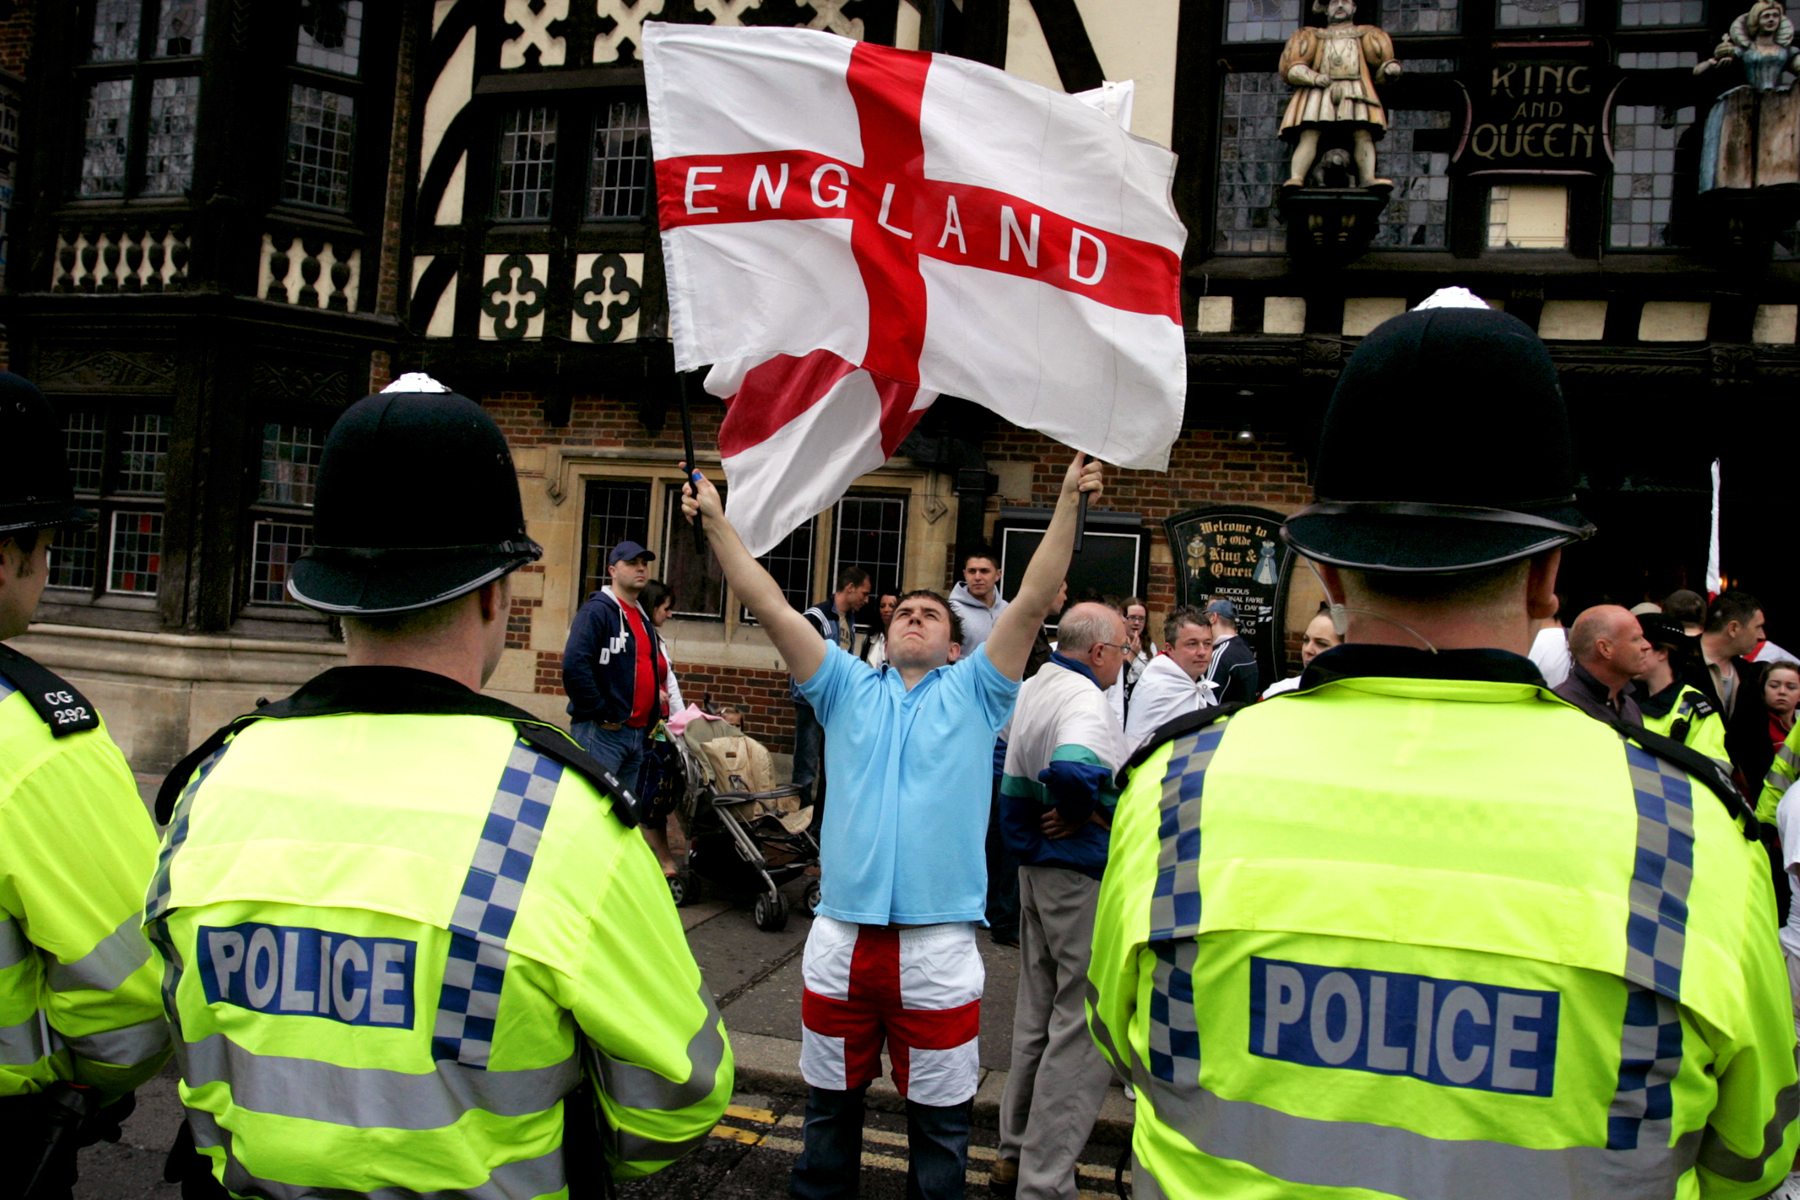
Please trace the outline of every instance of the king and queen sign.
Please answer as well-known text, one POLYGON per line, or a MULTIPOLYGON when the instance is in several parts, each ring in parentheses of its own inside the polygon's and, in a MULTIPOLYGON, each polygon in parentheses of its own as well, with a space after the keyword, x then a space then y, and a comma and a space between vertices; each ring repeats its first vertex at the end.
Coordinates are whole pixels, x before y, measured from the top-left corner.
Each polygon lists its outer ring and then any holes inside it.
POLYGON ((1256 652, 1264 685, 1281 678, 1283 631, 1281 607, 1288 554, 1279 533, 1283 517, 1277 512, 1248 507, 1209 507, 1178 514, 1164 523, 1176 567, 1178 604, 1200 606, 1218 598, 1230 601, 1236 609, 1238 633, 1256 652))
POLYGON ((1623 73, 1606 60, 1507 58, 1508 47, 1500 46, 1496 57, 1458 78, 1468 101, 1467 122, 1451 163, 1452 174, 1606 174, 1612 170, 1607 126, 1613 98, 1623 73))
POLYGON ((1414 1076, 1437 1085, 1543 1097, 1553 1096, 1560 1010, 1560 993, 1401 973, 1327 966, 1251 957, 1249 1050, 1255 1055, 1306 1066, 1414 1076))

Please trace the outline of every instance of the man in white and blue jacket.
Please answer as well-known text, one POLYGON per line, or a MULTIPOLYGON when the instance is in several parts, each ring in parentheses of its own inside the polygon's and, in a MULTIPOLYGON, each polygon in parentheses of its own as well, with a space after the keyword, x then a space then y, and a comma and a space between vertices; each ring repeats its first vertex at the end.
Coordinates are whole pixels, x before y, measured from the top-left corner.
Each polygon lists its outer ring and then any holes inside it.
POLYGON ((1001 824, 1006 847, 1019 858, 1021 967, 1013 1034, 1013 1057, 1001 1108, 1000 1146, 991 1181, 1003 1193, 1014 1182, 1020 1195, 1076 1198, 1076 1156, 1088 1139, 1112 1072, 1085 1029, 1084 998, 1099 884, 1108 856, 1110 815, 1119 795, 1113 781, 1128 749, 1107 693, 1130 654, 1120 613, 1104 604, 1085 603, 1071 607, 1058 624, 1058 651, 1021 688, 1010 728, 1001 791, 1001 824))
POLYGON ((563 686, 568 699, 572 736, 629 788, 636 791, 647 746, 647 735, 660 716, 659 689, 666 673, 666 658, 653 624, 638 600, 649 580, 649 565, 656 555, 629 539, 614 546, 608 556, 609 584, 589 596, 572 621, 562 661, 563 686))

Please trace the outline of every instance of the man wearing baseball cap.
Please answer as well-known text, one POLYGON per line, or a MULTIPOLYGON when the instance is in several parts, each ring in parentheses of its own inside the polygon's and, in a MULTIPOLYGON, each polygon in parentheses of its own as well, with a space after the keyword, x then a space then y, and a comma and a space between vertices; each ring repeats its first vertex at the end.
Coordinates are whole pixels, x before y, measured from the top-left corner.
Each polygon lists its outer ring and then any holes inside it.
POLYGON ((1593 532, 1576 507, 1567 417, 1554 363, 1526 324, 1484 306, 1420 310, 1389 320, 1366 337, 1342 373, 1322 431, 1313 505, 1287 519, 1285 539, 1317 569, 1346 643, 1314 657, 1296 690, 1223 717, 1214 709, 1168 724, 1133 756, 1115 817, 1090 966, 1090 1026, 1104 1053, 1137 1087, 1133 1192, 1138 1196, 1424 1197, 1543 1200, 1583 1197, 1763 1197, 1794 1160, 1799 1109, 1793 1024, 1755 816, 1713 761, 1665 737, 1591 718, 1550 691, 1527 656, 1533 621, 1551 615, 1561 548, 1593 532), (1480 439, 1466 436, 1470 412, 1491 423, 1480 439))
MULTIPOLYGON (((649 565, 657 556, 635 541, 623 540, 612 547, 607 557, 608 584, 590 594, 571 624, 562 661, 563 681, 573 736, 615 775, 635 787, 647 752, 647 736, 659 717, 659 688, 666 672, 666 657, 654 625, 638 600, 649 581, 649 565)), ((662 863, 665 874, 673 872, 672 863, 662 863)))
POLYGON ((348 408, 325 441, 315 507, 316 548, 294 566, 288 589, 297 600, 343 619, 347 662, 217 732, 172 772, 157 803, 168 827, 143 922, 165 965, 163 999, 175 1036, 193 1153, 174 1156, 188 1196, 597 1196, 605 1181, 649 1174, 701 1144, 730 1096, 734 1065, 721 1023, 636 824, 630 791, 555 726, 479 693, 504 651, 512 572, 542 553, 526 532, 515 471, 503 434, 480 406, 420 375, 348 408))
POLYGON ((1213 629, 1213 650, 1205 681, 1213 686, 1218 704, 1249 703, 1260 697, 1260 667, 1254 651, 1238 634, 1237 611, 1231 601, 1221 598, 1210 601, 1204 610, 1213 629))

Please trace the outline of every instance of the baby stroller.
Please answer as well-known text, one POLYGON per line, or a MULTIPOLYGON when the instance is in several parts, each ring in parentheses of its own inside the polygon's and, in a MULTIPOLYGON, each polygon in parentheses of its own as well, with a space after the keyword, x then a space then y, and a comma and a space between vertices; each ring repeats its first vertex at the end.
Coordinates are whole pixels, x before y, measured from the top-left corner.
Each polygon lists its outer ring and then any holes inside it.
MULTIPOLYGON (((754 919, 759 930, 778 931, 786 926, 789 904, 778 888, 819 864, 819 846, 809 830, 813 809, 800 804, 798 787, 776 786, 767 750, 725 721, 698 719, 688 722, 681 736, 670 740, 676 755, 662 787, 673 791, 674 811, 689 842, 688 859, 670 885, 677 906, 699 900, 703 880, 729 893, 756 892, 754 919)), ((804 903, 809 916, 819 903, 820 884, 815 877, 806 890, 804 903)))

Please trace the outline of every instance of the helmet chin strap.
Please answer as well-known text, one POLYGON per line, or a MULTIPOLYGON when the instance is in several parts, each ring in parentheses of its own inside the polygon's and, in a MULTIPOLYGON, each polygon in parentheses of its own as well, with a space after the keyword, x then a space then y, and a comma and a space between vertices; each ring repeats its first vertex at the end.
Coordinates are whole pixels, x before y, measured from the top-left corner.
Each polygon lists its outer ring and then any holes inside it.
POLYGON ((1379 612, 1359 607, 1354 608, 1343 604, 1334 599, 1312 560, 1302 557, 1319 582, 1327 601, 1329 615, 1338 636, 1343 639, 1348 633, 1348 614, 1355 613, 1376 619, 1400 628, 1417 640, 1424 649, 1433 654, 1439 653, 1438 649, 1418 631, 1405 623, 1379 612))

